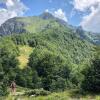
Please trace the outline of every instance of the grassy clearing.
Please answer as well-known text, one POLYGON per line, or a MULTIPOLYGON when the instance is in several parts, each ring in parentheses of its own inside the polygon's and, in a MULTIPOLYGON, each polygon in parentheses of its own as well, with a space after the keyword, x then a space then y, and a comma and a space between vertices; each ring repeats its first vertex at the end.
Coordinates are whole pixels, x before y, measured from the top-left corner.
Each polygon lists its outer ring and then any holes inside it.
POLYGON ((20 66, 18 66, 22 69, 26 67, 28 62, 29 56, 32 52, 33 50, 33 48, 26 45, 24 46, 19 46, 20 56, 19 55, 18 59, 20 63, 20 66))
POLYGON ((100 95, 99 94, 97 95, 93 94, 89 94, 85 95, 77 94, 75 92, 71 91, 64 91, 66 92, 54 93, 50 94, 52 95, 44 96, 40 96, 33 99, 31 100, 100 100, 100 95))
MULTIPOLYGON (((39 96, 35 97, 34 95, 32 96, 17 95, 16 96, 10 95, 6 97, 2 98, 0 98, 0 100, 100 100, 100 94, 91 94, 83 95, 79 94, 76 90, 72 90, 68 91, 56 93, 53 93, 47 96, 39 96)), ((29 90, 30 89, 26 89, 19 87, 18 86, 17 93, 22 93, 23 95, 24 92, 29 90)))

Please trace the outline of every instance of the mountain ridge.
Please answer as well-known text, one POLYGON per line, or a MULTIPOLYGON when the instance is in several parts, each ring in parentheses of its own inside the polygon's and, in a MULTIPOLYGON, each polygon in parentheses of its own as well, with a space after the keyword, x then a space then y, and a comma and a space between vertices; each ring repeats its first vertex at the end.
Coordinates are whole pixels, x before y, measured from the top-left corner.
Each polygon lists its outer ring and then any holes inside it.
MULTIPOLYGON (((4 23, 0 26, 0 35, 4 35, 9 34, 17 33, 21 34, 19 33, 30 32, 28 31, 27 31, 26 27, 32 25, 33 25, 33 23, 37 24, 37 23, 41 24, 42 27, 44 23, 45 24, 46 22, 46 25, 43 26, 48 27, 49 27, 48 23, 49 24, 53 21, 55 21, 56 23, 56 21, 61 24, 64 25, 65 25, 66 21, 65 23, 64 21, 53 16, 52 14, 48 13, 44 12, 46 13, 41 14, 40 16, 36 16, 24 17, 16 17, 9 19, 4 23), (40 22, 38 21, 42 21, 42 25, 40 22), (36 19, 36 23, 35 21, 36 19), (60 23, 61 22, 63 23, 60 23)), ((33 28, 35 26, 34 24, 33 28)), ((39 25, 38 27, 40 28, 39 25)))
POLYGON ((38 16, 22 17, 17 17, 9 19, 4 23, 0 26, 0 36, 12 34, 30 33, 34 33, 39 32, 46 29, 54 27, 63 26, 75 32, 81 39, 85 39, 90 42, 94 44, 99 45, 100 43, 100 36, 99 34, 95 34, 94 32, 94 34, 91 32, 84 31, 81 26, 77 27, 75 27, 71 25, 70 25, 66 22, 65 21, 55 17, 50 13, 46 12, 43 13, 38 16))

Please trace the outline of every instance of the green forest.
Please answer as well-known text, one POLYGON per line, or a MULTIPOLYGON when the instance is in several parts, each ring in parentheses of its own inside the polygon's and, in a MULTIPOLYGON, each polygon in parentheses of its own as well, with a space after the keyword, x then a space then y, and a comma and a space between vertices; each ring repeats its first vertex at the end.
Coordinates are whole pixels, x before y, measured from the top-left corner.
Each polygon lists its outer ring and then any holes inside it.
MULTIPOLYGON (((44 21, 37 18, 37 20, 41 20, 35 25, 30 25, 23 27, 31 31, 22 32, 21 34, 16 34, 16 32, 12 34, 5 35, 1 35, 0 40, 0 96, 5 96, 9 95, 10 92, 8 88, 9 88, 12 81, 15 81, 18 87, 20 87, 24 89, 30 89, 33 91, 25 93, 28 95, 36 94, 39 95, 47 95, 50 93, 54 93, 63 92, 69 90, 78 90, 79 93, 83 94, 88 92, 89 93, 100 93, 100 46, 91 42, 90 39, 88 42, 87 38, 81 38, 81 35, 80 35, 82 31, 76 31, 68 26, 63 25, 56 21, 55 20, 48 22, 49 20, 44 22, 44 21), (41 24, 41 23, 45 25, 45 29, 43 29, 39 31, 37 31, 39 27, 40 28, 41 24)), ((28 18, 27 21, 29 22, 28 18)), ((43 99, 38 99, 41 100, 43 99)))

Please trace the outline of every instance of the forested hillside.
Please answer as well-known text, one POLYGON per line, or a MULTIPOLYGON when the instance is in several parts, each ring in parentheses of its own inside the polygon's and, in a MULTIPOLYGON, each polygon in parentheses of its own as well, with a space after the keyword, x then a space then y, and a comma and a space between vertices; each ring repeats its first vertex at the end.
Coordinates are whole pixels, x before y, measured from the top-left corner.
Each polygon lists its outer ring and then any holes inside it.
MULTIPOLYGON (((78 31, 74 31, 72 27, 66 24, 60 20, 56 19, 55 18, 51 20, 52 16, 47 17, 41 16, 44 19, 40 20, 37 16, 35 19, 37 20, 34 20, 34 18, 21 18, 22 23, 24 20, 25 24, 20 27, 19 23, 16 24, 16 20, 13 19, 15 24, 13 26, 15 25, 15 28, 10 30, 11 26, 9 24, 9 28, 5 32, 0 38, 0 95, 5 95, 8 93, 7 88, 11 82, 11 81, 15 80, 18 86, 19 86, 32 89, 38 89, 42 88, 48 91, 54 92, 55 91, 63 91, 67 89, 81 89, 86 90, 87 84, 87 77, 89 76, 87 71, 92 71, 90 70, 91 66, 92 65, 93 67, 94 68, 96 64, 99 71, 99 66, 100 62, 99 57, 97 57, 100 53, 99 54, 100 49, 99 46, 92 44, 92 42, 86 38, 82 38, 78 31), (94 63, 96 57, 97 60, 98 58, 97 63, 94 63), (19 24, 17 28, 16 25, 19 24), (83 82, 85 84, 80 84, 83 82), (86 71, 86 72, 83 70, 88 70, 86 71), (93 60, 93 66, 92 64, 93 60)), ((96 88, 90 89, 92 88, 87 89, 92 91, 96 88)), ((0 30, 0 32, 4 32, 4 30, 0 30)), ((95 84, 92 82, 93 87, 95 84)), ((4 24, 3 25, 3 26, 7 24, 8 23, 4 24)))

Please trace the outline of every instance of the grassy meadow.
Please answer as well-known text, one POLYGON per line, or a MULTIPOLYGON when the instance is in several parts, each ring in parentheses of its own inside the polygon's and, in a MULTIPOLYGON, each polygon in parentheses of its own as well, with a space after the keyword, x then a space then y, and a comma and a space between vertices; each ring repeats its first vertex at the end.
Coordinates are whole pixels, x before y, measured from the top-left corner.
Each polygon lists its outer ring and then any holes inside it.
POLYGON ((19 51, 20 53, 18 57, 17 57, 19 61, 20 65, 19 64, 20 69, 24 69, 27 65, 29 57, 33 50, 34 49, 26 45, 24 46, 17 46, 19 47, 19 51))
POLYGON ((100 94, 91 94, 93 93, 89 94, 91 93, 88 94, 88 93, 85 95, 83 95, 77 92, 79 91, 76 90, 69 90, 71 91, 67 90, 63 92, 60 92, 56 93, 56 92, 49 94, 51 95, 43 96, 36 96, 34 95, 30 96, 24 95, 25 91, 29 91, 30 90, 26 89, 19 87, 21 88, 17 89, 16 95, 11 95, 11 94, 6 97, 1 97, 0 100, 100 100, 100 94))

